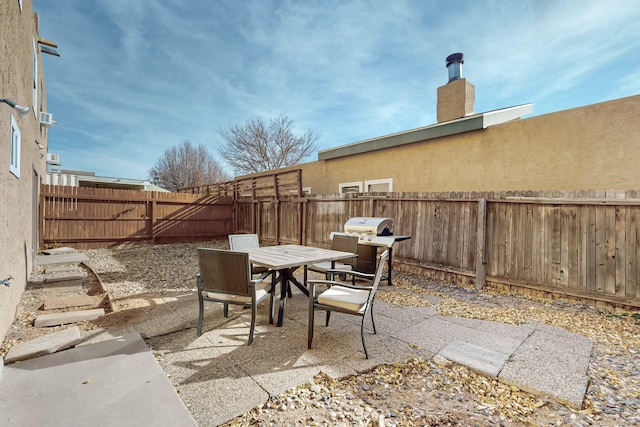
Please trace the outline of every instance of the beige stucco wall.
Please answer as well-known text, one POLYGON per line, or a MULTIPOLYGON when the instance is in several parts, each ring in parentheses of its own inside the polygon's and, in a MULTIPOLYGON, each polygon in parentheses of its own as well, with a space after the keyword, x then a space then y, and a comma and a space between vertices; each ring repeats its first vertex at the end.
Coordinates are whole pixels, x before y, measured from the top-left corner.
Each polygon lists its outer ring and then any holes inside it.
MULTIPOLYGON (((0 285, 0 341, 2 341, 15 316, 15 310, 24 289, 33 265, 34 248, 33 241, 35 236, 33 231, 37 220, 37 209, 33 189, 37 191, 40 178, 45 176, 46 166, 46 149, 39 149, 35 141, 46 147, 48 130, 39 124, 39 111, 46 111, 46 99, 41 57, 38 53, 38 120, 32 111, 21 119, 18 112, 5 103, 0 103, 0 280, 13 276, 10 287, 0 285), (13 115, 21 133, 20 171, 19 178, 10 172, 11 138, 11 119, 13 115)), ((31 0, 23 0, 22 13, 18 1, 0 1, 0 98, 9 98, 23 106, 33 107, 33 41, 38 42, 37 18, 33 13, 31 0)))
POLYGON ((565 190, 640 189, 640 169, 637 165, 640 145, 640 95, 629 97, 569 110, 517 120, 479 130, 331 160, 306 163, 295 167, 302 168, 303 185, 311 188, 312 193, 337 193, 339 183, 392 178, 394 192, 413 192, 538 190, 543 191, 565 190))

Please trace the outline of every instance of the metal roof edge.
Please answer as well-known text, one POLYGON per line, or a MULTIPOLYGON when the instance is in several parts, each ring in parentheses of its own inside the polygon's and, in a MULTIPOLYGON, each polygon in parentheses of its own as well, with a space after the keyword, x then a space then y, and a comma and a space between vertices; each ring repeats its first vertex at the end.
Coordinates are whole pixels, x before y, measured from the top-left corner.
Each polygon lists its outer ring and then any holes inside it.
POLYGON ((318 160, 328 160, 398 146, 461 133, 485 128, 519 118, 524 115, 529 114, 533 111, 532 104, 521 105, 488 112, 475 114, 458 119, 414 129, 365 140, 328 149, 318 151, 318 160))
POLYGON ((518 119, 533 112, 533 103, 528 103, 502 109, 482 113, 484 121, 484 128, 494 125, 498 125, 513 120, 518 119))

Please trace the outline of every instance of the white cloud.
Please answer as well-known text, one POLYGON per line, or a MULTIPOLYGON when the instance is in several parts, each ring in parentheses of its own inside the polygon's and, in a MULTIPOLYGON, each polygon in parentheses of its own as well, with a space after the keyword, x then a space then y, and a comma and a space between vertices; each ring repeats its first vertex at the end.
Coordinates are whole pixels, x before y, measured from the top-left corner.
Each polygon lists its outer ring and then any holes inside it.
POLYGON ((458 51, 465 53, 464 75, 476 86, 476 108, 479 112, 533 101, 536 114, 638 93, 640 54, 640 10, 633 0, 613 0, 605 2, 523 0, 519 2, 484 1, 417 2, 412 0, 299 2, 295 1, 193 1, 114 0, 89 5, 82 0, 34 1, 34 9, 41 14, 41 34, 59 43, 60 58, 47 59, 44 65, 50 106, 60 125, 51 129, 50 145, 61 153, 64 167, 84 170, 88 164, 99 174, 146 178, 146 172, 166 149, 185 140, 216 146, 218 128, 257 117, 267 119, 281 113, 289 115, 300 132, 310 129, 321 134, 321 149, 430 124, 435 121, 436 88, 446 83, 445 56, 458 51))

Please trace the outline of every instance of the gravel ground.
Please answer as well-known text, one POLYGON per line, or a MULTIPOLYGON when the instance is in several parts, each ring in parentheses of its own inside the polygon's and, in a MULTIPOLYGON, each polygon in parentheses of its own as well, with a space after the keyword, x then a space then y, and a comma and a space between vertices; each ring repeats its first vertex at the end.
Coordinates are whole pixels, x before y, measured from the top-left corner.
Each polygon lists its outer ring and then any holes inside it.
MULTIPOLYGON (((532 395, 478 375, 466 368, 440 360, 409 360, 405 363, 380 366, 369 372, 337 381, 320 374, 311 382, 277 396, 224 425, 226 426, 379 425, 532 425, 615 426, 640 425, 640 317, 638 313, 604 312, 592 307, 556 301, 530 299, 487 289, 481 292, 396 271, 393 288, 381 287, 377 298, 399 305, 430 305, 426 296, 438 296, 436 307, 441 315, 478 318, 517 324, 535 320, 585 335, 595 342, 588 373, 590 382, 582 409, 577 411, 553 401, 532 395)), ((89 264, 100 277, 116 308, 119 299, 136 294, 168 295, 179 292, 192 291, 195 287, 194 273, 197 269, 196 248, 200 246, 227 248, 227 241, 201 243, 129 247, 84 251, 90 258, 89 264)), ((31 318, 28 308, 34 306, 34 301, 26 301, 16 321, 24 328, 31 318)), ((3 345, 1 353, 19 339, 14 333, 3 345)), ((34 298, 26 293, 24 298, 34 298)))

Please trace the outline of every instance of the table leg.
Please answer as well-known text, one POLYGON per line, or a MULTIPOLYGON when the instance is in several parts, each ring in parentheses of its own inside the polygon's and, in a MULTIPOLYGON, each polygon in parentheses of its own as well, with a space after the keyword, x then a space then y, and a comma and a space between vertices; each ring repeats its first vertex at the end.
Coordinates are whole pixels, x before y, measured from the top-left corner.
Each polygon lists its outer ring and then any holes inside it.
POLYGON ((284 310, 286 302, 287 296, 287 291, 289 284, 289 272, 288 268, 283 270, 279 270, 279 280, 281 288, 281 292, 279 306, 277 325, 280 328, 283 324, 284 310))
POLYGON ((286 303, 287 296, 290 292, 290 285, 292 284, 299 288, 306 296, 310 295, 308 289, 296 279, 293 273, 297 270, 298 266, 294 268, 278 270, 279 277, 277 281, 281 286, 281 290, 279 307, 277 325, 279 327, 283 325, 284 315, 284 311, 286 303))
POLYGON ((391 246, 389 249, 389 255, 387 260, 388 264, 388 286, 392 286, 392 259, 393 249, 391 246))

